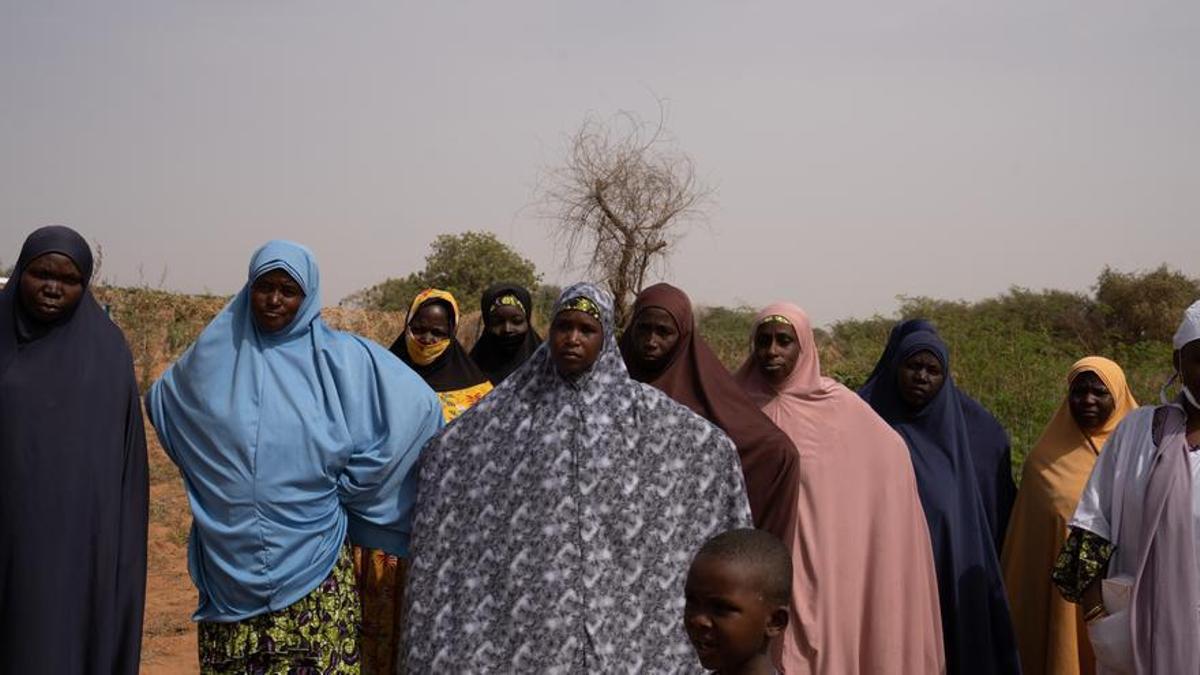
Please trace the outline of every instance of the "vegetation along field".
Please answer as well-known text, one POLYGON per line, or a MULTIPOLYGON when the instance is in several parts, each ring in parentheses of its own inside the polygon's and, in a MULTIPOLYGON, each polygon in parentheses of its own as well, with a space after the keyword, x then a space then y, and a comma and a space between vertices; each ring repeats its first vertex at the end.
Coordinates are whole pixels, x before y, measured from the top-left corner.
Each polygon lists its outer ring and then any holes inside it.
MULTIPOLYGON (((1105 269, 1089 294, 1014 288, 1000 296, 973 303, 925 298, 902 298, 896 316, 845 320, 817 330, 823 372, 855 389, 864 381, 877 360, 891 326, 900 318, 922 317, 933 320, 952 349, 952 373, 961 386, 991 409, 1009 432, 1013 444, 1014 475, 1019 479, 1023 460, 1064 395, 1066 370, 1081 356, 1100 353, 1122 364, 1140 403, 1153 403, 1170 372, 1170 337, 1184 307, 1200 296, 1200 282, 1178 271, 1162 268, 1148 272, 1126 273, 1105 269)), ((180 478, 147 429, 151 442, 151 527, 149 587, 144 650, 145 672, 185 672, 195 669, 195 632, 189 618, 196 599, 186 572, 186 541, 190 518, 180 478)), ((147 288, 98 287, 95 293, 127 335, 143 390, 189 345, 228 298, 174 294, 147 288)), ((407 278, 389 294, 363 292, 323 312, 324 319, 334 327, 359 333, 387 347, 400 332, 409 294, 426 279, 417 274, 407 278)), ((754 309, 710 307, 699 309, 699 330, 729 368, 736 368, 746 355, 754 309)), ((460 292, 465 312, 471 309, 479 290, 494 279, 438 280, 460 292)), ((558 289, 544 285, 537 294, 535 323, 545 330, 547 308, 558 289)), ((460 325, 460 339, 471 344, 480 327, 476 310, 460 325)), ((510 274, 536 285, 533 270, 508 270, 497 261, 495 278, 510 274)))

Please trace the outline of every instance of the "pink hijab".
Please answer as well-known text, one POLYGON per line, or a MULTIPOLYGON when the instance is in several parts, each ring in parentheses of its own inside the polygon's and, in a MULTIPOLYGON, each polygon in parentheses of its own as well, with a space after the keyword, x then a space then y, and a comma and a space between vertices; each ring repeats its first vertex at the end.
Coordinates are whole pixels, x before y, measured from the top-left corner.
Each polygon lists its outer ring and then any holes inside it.
POLYGON ((778 302, 763 309, 755 319, 755 329, 767 316, 784 316, 796 332, 801 352, 793 372, 777 389, 761 375, 751 354, 734 376, 752 399, 791 438, 800 456, 800 489, 790 541, 794 570, 791 624, 775 652, 783 673, 819 673, 825 675, 940 673, 945 669, 937 585, 928 530, 920 502, 909 452, 903 439, 856 394, 832 379, 822 377, 814 336, 807 315, 797 306, 778 302))

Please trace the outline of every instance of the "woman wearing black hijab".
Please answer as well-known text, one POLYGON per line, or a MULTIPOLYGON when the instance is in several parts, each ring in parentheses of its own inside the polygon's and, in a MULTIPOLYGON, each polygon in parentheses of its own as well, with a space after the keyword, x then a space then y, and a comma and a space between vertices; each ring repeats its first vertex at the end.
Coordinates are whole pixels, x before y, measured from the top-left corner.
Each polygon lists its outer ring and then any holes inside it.
POLYGON ((469 354, 478 367, 486 374, 493 385, 498 385, 531 356, 543 340, 532 327, 532 299, 528 290, 516 284, 508 283, 498 283, 483 291, 480 308, 485 329, 469 354))
POLYGON ((144 431, 131 355, 122 334, 87 290, 94 262, 86 241, 69 227, 54 226, 38 229, 27 238, 7 286, 0 293, 0 482, 0 673, 47 673, 130 674, 138 672, 145 588, 148 505, 148 471, 144 431))
POLYGON ((413 300, 406 318, 405 331, 391 344, 390 351, 416 372, 437 394, 442 404, 444 421, 448 424, 479 401, 493 389, 492 384, 457 340, 456 331, 459 324, 458 303, 450 292, 434 288, 422 290, 413 300))
POLYGON ((999 542, 1003 539, 1015 492, 1011 477, 1010 451, 1006 432, 989 412, 958 388, 951 373, 949 348, 929 322, 914 319, 896 326, 870 380, 859 393, 900 434, 908 445, 930 534, 938 583, 948 675, 1013 675, 1021 671, 999 560, 999 542))

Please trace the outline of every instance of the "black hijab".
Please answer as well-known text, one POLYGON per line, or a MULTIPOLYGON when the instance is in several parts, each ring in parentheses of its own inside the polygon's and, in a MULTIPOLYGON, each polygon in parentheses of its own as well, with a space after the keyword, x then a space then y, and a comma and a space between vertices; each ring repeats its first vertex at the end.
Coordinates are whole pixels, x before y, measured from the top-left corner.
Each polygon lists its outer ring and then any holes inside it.
POLYGON ((34 231, 25 242, 10 280, 0 296, 0 537, 0 673, 138 673, 145 586, 148 503, 148 475, 145 438, 131 355, 120 330, 110 321, 86 287, 92 271, 92 257, 86 241, 69 227, 53 226, 34 231), (20 288, 23 271, 33 260, 48 253, 60 253, 73 261, 84 279, 85 290, 73 311, 49 325, 38 322, 21 305, 20 288))
POLYGON ((1015 640, 998 557, 997 537, 1002 538, 1012 500, 1010 492, 997 489, 997 482, 1004 477, 1011 486, 1008 439, 1002 427, 983 407, 958 389, 951 374, 948 348, 929 322, 908 321, 894 329, 872 377, 860 392, 882 418, 900 433, 909 447, 922 503, 928 522, 938 582, 948 674, 1011 674, 1020 672, 1015 640), (946 377, 940 390, 920 410, 913 410, 900 398, 898 371, 907 358, 924 350, 938 358, 946 377))
POLYGON ((531 356, 541 343, 542 339, 530 324, 528 331, 517 340, 509 342, 492 334, 486 327, 493 311, 508 297, 514 298, 518 302, 528 321, 532 322, 532 300, 530 292, 520 285, 509 283, 498 283, 485 290, 481 297, 481 316, 485 329, 469 355, 494 385, 498 385, 531 356))
POLYGON ((404 330, 395 340, 389 349, 420 376, 438 394, 468 389, 488 381, 486 376, 472 360, 455 335, 459 320, 457 304, 447 292, 428 288, 415 298, 406 317, 404 330), (445 307, 449 316, 450 343, 443 353, 431 362, 424 365, 416 363, 407 349, 405 335, 408 331, 408 325, 420 310, 429 304, 440 304, 445 307))

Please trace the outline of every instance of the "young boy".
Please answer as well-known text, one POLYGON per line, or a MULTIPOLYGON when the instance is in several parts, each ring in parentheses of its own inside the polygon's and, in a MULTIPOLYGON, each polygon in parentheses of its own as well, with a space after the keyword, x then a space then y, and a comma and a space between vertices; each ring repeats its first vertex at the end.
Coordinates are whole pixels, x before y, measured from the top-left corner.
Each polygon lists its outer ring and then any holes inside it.
POLYGON ((705 543, 693 559, 686 581, 684 618, 685 628, 703 667, 720 675, 771 675, 777 672, 771 660, 769 643, 786 629, 788 621, 788 604, 791 592, 792 568, 788 550, 776 537, 764 531, 751 529, 736 529, 719 534, 705 543))

